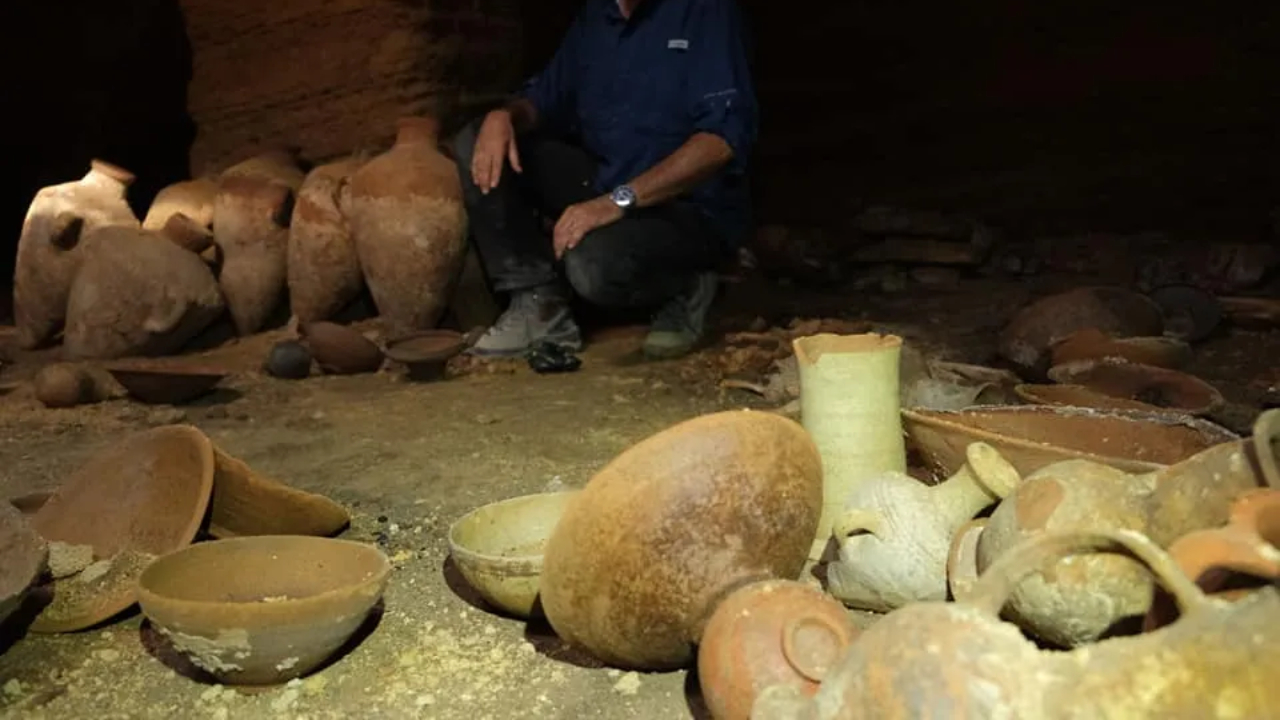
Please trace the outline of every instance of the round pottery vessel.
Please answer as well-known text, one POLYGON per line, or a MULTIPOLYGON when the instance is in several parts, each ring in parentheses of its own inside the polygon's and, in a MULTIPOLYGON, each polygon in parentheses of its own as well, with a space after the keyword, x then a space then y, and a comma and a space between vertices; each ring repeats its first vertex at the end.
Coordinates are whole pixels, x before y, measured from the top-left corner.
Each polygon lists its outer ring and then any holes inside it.
POLYGON ((323 372, 334 374, 353 374, 373 372, 379 369, 383 362, 383 354, 377 345, 353 328, 328 322, 302 323, 299 329, 312 355, 323 372))
POLYGON ((990 444, 1024 477, 1054 462, 1070 459, 1085 459, 1133 473, 1150 472, 1180 462, 1212 446, 1239 438, 1228 430, 1207 421, 1171 413, 1046 406, 980 406, 958 411, 902 410, 904 428, 910 440, 932 472, 941 477, 951 476, 965 464, 967 445, 978 440, 990 444))
POLYGON ((176 649, 219 682, 230 685, 275 685, 306 674, 330 659, 358 630, 382 596, 390 571, 389 559, 374 546, 335 539, 294 536, 259 536, 201 543, 154 561, 139 578, 137 593, 143 612, 176 649))
POLYGON ((94 400, 95 388, 92 376, 82 368, 71 364, 60 363, 44 367, 37 374, 33 381, 35 397, 48 408, 69 408, 94 400))
POLYGON ((181 404, 201 396, 212 390, 228 373, 220 368, 191 364, 180 360, 160 359, 131 359, 114 362, 106 366, 107 371, 136 399, 148 404, 181 404))
POLYGON ((1117 338, 1159 336, 1163 334, 1164 322, 1160 307, 1147 297, 1123 288, 1109 287, 1084 287, 1042 298, 1020 310, 1001 333, 998 346, 1001 355, 1022 368, 1026 372, 1040 374, 1049 366, 1051 346, 1078 331, 1093 328, 1117 338))
POLYGON ((89 627, 121 612, 134 603, 136 579, 153 559, 186 547, 196 535, 209 505, 214 477, 214 449, 208 438, 193 426, 174 425, 136 433, 98 453, 67 479, 30 519, 31 526, 49 542, 92 546, 96 569, 55 582, 53 601, 31 626, 35 632, 69 632, 89 627))
POLYGON ((1145 403, 1165 410, 1197 415, 1207 414, 1221 408, 1225 400, 1217 389, 1195 376, 1169 369, 1108 358, 1097 360, 1083 360, 1055 366, 1047 373, 1054 382, 1084 386, 1096 392, 1118 398, 1145 403))
POLYGON ((1167 332, 1190 342, 1199 342, 1209 337, 1222 321, 1223 309, 1215 294, 1191 285, 1167 285, 1154 289, 1149 293, 1149 297, 1161 307, 1165 318, 1167 332))
POLYGON ((455 331, 447 330, 431 330, 412 334, 389 342, 385 351, 386 356, 392 360, 407 366, 410 378, 416 380, 426 380, 437 379, 443 375, 448 361, 460 354, 467 348, 467 342, 465 336, 455 331))
POLYGON ((193 221, 198 227, 207 228, 213 223, 213 207, 217 192, 217 183, 208 178, 198 178, 174 183, 162 189, 155 197, 142 223, 142 228, 150 230, 162 230, 174 215, 184 215, 193 221))
POLYGON ((48 548, 45 540, 32 529, 23 513, 14 505, 0 502, 0 624, 20 606, 27 590, 38 578, 45 569, 48 556, 48 548))
POLYGON ((310 377, 313 357, 309 349, 300 342, 292 340, 284 340, 273 345, 264 364, 264 368, 271 376, 279 378, 297 380, 310 377))
POLYGON ((532 617, 539 592, 545 547, 569 502, 581 492, 575 490, 524 496, 486 505, 467 514, 453 524, 448 537, 450 552, 462 575, 487 603, 507 614, 521 618, 532 617))
POLYGON ((468 223, 456 164, 438 150, 439 123, 431 117, 407 117, 398 121, 396 142, 389 151, 370 160, 351 175, 339 204, 349 223, 365 279, 379 312, 395 333, 434 328, 444 311, 465 257, 468 223))
POLYGON ((716 605, 732 591, 748 583, 771 578, 798 579, 823 511, 822 460, 813 441, 798 423, 771 413, 734 411, 701 416, 666 429, 629 448, 596 474, 566 509, 546 549, 541 589, 544 613, 559 637, 614 666, 642 669, 686 667, 694 658, 694 647, 716 605))
POLYGON ((784 684, 796 687, 804 696, 811 696, 859 633, 846 610, 819 589, 792 580, 769 580, 745 586, 733 593, 716 609, 707 625, 698 649, 698 674, 704 700, 715 720, 750 720, 752 706, 758 694, 768 686, 784 684))

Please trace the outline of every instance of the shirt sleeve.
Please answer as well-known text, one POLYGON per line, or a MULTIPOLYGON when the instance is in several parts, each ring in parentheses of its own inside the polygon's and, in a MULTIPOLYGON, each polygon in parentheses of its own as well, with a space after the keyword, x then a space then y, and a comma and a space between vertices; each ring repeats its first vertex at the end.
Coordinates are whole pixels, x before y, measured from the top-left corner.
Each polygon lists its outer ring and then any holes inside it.
POLYGON ((714 134, 722 138, 732 148, 734 155, 729 170, 735 173, 745 173, 748 157, 757 135, 758 111, 749 65, 746 28, 735 0, 696 0, 690 31, 691 73, 689 79, 691 114, 695 131, 714 134))
POLYGON ((553 57, 543 70, 525 82, 518 96, 529 100, 536 109, 540 124, 562 129, 566 128, 572 113, 575 96, 576 79, 582 20, 581 15, 574 20, 553 57))

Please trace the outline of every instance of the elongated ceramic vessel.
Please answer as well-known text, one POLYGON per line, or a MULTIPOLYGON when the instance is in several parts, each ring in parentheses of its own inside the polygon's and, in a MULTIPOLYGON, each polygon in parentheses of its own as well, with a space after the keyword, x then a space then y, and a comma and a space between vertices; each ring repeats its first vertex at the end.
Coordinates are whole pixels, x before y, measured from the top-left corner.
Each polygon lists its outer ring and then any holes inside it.
POLYGON ((468 225, 456 164, 438 150, 439 123, 431 117, 410 117, 399 120, 396 142, 389 151, 374 158, 353 174, 347 184, 341 208, 348 219, 366 282, 379 311, 394 334, 433 328, 443 314, 465 256, 468 225))
POLYGON ((339 194, 353 173, 363 162, 355 158, 345 158, 315 168, 308 174, 299 191, 289 230, 287 275, 291 307, 299 322, 308 323, 328 320, 354 299, 364 287, 364 280, 357 251, 347 219, 339 208, 339 194))
POLYGON ((899 364, 902 348, 902 338, 874 334, 842 335, 823 333, 796 339, 793 343, 800 373, 802 423, 818 447, 823 463, 823 512, 809 556, 812 561, 820 560, 831 540, 832 524, 844 508, 847 497, 863 482, 882 473, 906 471, 905 448, 901 430, 899 384, 899 364))

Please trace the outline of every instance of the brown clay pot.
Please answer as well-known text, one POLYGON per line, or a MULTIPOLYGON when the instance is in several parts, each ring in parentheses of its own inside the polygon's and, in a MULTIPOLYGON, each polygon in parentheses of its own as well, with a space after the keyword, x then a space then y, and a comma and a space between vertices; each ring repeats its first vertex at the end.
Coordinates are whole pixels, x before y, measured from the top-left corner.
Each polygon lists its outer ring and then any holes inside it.
POLYGON ((1226 429, 1203 420, 1169 413, 1044 406, 987 406, 956 411, 902 410, 903 424, 910 442, 936 477, 948 477, 964 466, 968 444, 977 441, 989 443, 1024 476, 1055 462, 1070 459, 1085 459, 1129 472, 1149 472, 1182 461, 1214 445, 1239 439, 1226 429))
POLYGON ((287 272, 288 223, 292 214, 295 195, 304 177, 291 156, 283 153, 266 153, 233 166, 222 173, 214 209, 213 236, 223 258, 218 279, 238 333, 242 335, 252 334, 262 328, 285 296, 287 272))
POLYGON ((289 229, 287 272, 291 306, 294 314, 302 324, 328 320, 354 300, 364 287, 364 279, 357 250, 346 218, 339 208, 339 192, 362 161, 355 158, 349 158, 316 167, 306 177, 299 191, 289 229))
POLYGON ((174 353, 214 322, 225 310, 222 292, 207 265, 196 255, 187 251, 157 232, 125 227, 107 227, 95 231, 85 239, 84 254, 69 295, 63 353, 67 359, 113 359, 128 356, 160 356, 174 353))
POLYGON ((1138 401, 1160 409, 1197 415, 1203 415, 1219 409, 1225 401, 1217 389, 1195 376, 1174 370, 1109 358, 1095 360, 1082 360, 1055 366, 1047 373, 1054 382, 1079 385, 1099 393, 1122 399, 1138 401))
POLYGON ((1266 588, 1236 604, 1212 602, 1180 572, 1171 558, 1142 535, 1125 531, 1052 533, 1020 545, 979 578, 969 601, 917 603, 890 614, 861 634, 811 699, 784 685, 767 688, 756 702, 754 720, 854 720, 858 718, 983 718, 1000 717, 1057 720, 1121 717, 1139 720, 1172 718, 1271 717, 1280 698, 1280 689, 1273 680, 1280 674, 1280 624, 1280 588, 1266 588), (1120 638, 1068 652, 1042 651, 998 615, 1013 589, 1065 559, 1100 553, 1123 553, 1147 568, 1177 599, 1183 616, 1171 625, 1152 633, 1120 638))
POLYGON ((344 508, 326 497, 293 488, 258 473, 245 463, 215 446, 215 470, 208 528, 209 534, 217 538, 263 535, 329 536, 337 533, 348 525, 351 517, 344 508))
POLYGON ((675 425, 629 448, 602 469, 568 505, 546 548, 541 585, 542 603, 547 619, 560 637, 614 666, 651 669, 674 668, 689 664, 706 622, 719 602, 742 585, 770 578, 799 578, 822 511, 821 459, 812 440, 798 423, 770 413, 736 411, 706 415, 675 425))
POLYGON ((198 544, 156 560, 138 580, 138 599, 144 613, 176 650, 222 684, 258 686, 281 684, 312 671, 334 655, 357 632, 383 595, 391 568, 389 560, 375 546, 346 541, 315 537, 276 536, 231 539, 198 544))
POLYGON ((68 299, 81 256, 80 242, 84 234, 97 228, 116 225, 137 228, 140 224, 126 200, 126 191, 135 179, 128 171, 99 160, 92 160, 89 172, 80 180, 47 187, 38 191, 29 208, 19 241, 15 270, 14 309, 19 345, 26 350, 46 344, 54 338, 64 323, 68 299))
POLYGON ((374 372, 381 367, 384 357, 380 348, 354 328, 327 322, 301 323, 298 331, 322 371, 335 374, 352 374, 374 372))
POLYGON ((92 546, 94 560, 108 565, 104 573, 80 574, 55 582, 53 602, 41 612, 32 625, 33 631, 47 633, 77 631, 112 617, 134 603, 137 578, 153 559, 187 546, 196 535, 209 504, 214 478, 214 449, 208 438, 192 426, 174 425, 136 433, 93 456, 62 485, 30 519, 32 527, 47 541, 92 546))
POLYGON ((142 223, 144 229, 156 231, 162 230, 173 215, 182 214, 188 217, 199 226, 205 228, 211 227, 213 220, 214 204, 217 193, 217 183, 211 178, 198 178, 174 183, 162 189, 153 200, 142 223))
MULTIPOLYGON (((1258 584, 1280 582, 1280 491, 1272 489, 1257 489, 1239 496, 1233 505, 1230 519, 1224 527, 1196 531, 1183 536, 1169 546, 1169 552, 1185 574, 1199 585, 1201 589, 1217 598, 1235 601, 1255 590, 1258 584)), ((1158 593, 1146 618, 1145 629, 1150 630, 1169 624, 1177 617, 1176 608, 1168 594, 1158 593)))
POLYGON ((1116 358, 1132 362, 1158 367, 1174 369, 1185 366, 1191 359, 1190 345, 1180 340, 1166 337, 1146 337, 1116 338, 1094 327, 1090 327, 1075 332, 1050 346, 1051 365, 1055 366, 1070 362, 1116 358))
POLYGON ((1001 333, 998 344, 999 353, 1028 373, 1039 374, 1049 367, 1050 347, 1080 330, 1093 328, 1116 338, 1162 336, 1164 323, 1161 308, 1146 296, 1124 289, 1111 287, 1083 287, 1042 298, 1020 310, 1001 333))
POLYGON ((395 145, 387 152, 372 159, 352 175, 346 187, 342 208, 349 221, 365 279, 380 313, 394 335, 434 327, 446 308, 465 256, 468 226, 456 164, 437 150, 439 123, 430 117, 401 118, 395 145))
POLYGON ((23 513, 15 506, 6 502, 0 504, 0 624, 21 605, 27 590, 37 579, 46 567, 48 552, 47 544, 31 527, 23 513))
POLYGON ((172 213, 160 232, 166 237, 180 247, 198 255, 203 254, 214 245, 211 227, 201 225, 190 217, 182 213, 172 213))
POLYGON ((707 625, 698 649, 698 675, 704 700, 714 720, 750 720, 752 706, 759 692, 772 685, 787 684, 796 687, 805 695, 812 695, 859 633, 846 610, 838 603, 817 588, 792 580, 767 580, 748 585, 733 593, 717 607, 707 625))

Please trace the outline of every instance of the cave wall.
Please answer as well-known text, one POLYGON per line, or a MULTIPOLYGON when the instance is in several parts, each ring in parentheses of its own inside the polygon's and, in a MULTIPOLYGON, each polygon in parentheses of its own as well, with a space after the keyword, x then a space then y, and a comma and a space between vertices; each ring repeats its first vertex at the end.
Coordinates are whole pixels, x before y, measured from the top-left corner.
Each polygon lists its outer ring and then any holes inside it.
POLYGON ((233 0, 181 0, 194 53, 189 109, 199 129, 190 155, 193 173, 215 171, 270 145, 294 145, 310 160, 324 160, 363 147, 375 147, 393 137, 396 117, 431 111, 451 123, 501 98, 520 77, 520 25, 515 0, 281 0, 264 4, 233 0))

